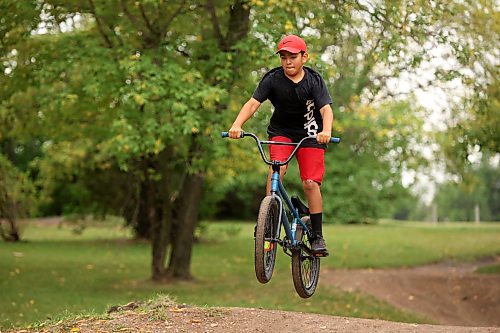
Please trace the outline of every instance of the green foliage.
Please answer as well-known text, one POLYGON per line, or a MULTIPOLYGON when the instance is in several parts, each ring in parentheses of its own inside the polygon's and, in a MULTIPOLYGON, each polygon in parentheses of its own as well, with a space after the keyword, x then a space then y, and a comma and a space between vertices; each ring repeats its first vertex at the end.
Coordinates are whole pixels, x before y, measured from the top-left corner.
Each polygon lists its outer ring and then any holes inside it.
POLYGON ((325 212, 339 222, 366 222, 370 219, 390 216, 397 199, 409 195, 407 190, 401 186, 401 172, 406 168, 413 168, 419 165, 422 166, 426 163, 416 150, 418 145, 422 143, 425 139, 422 128, 422 120, 418 116, 418 110, 414 110, 409 103, 394 103, 380 106, 377 110, 368 106, 356 108, 352 112, 348 109, 343 113, 338 125, 339 130, 342 140, 339 146, 331 146, 327 155, 332 157, 327 159, 332 165, 327 170, 324 187, 325 198, 332 198, 326 201, 325 212))
MULTIPOLYGON (((58 192, 75 193, 67 198, 74 203, 63 204, 62 212, 84 210, 91 211, 100 206, 105 209, 116 209, 117 203, 107 207, 106 197, 114 196, 113 192, 94 196, 88 194, 96 188, 88 185, 97 176, 102 182, 112 178, 116 183, 108 183, 109 188, 123 186, 115 181, 130 181, 130 177, 111 177, 119 169, 130 172, 133 178, 144 177, 142 159, 156 159, 175 143, 175 156, 170 162, 181 165, 186 156, 190 138, 195 133, 210 135, 212 123, 218 121, 218 117, 211 112, 224 98, 224 91, 204 83, 201 73, 185 64, 170 46, 158 49, 130 50, 128 45, 111 50, 103 46, 99 31, 85 26, 72 32, 35 36, 25 41, 19 40, 16 46, 17 64, 12 75, 1 77, 7 87, 18 88, 5 92, 5 98, 0 109, 0 116, 9 121, 8 135, 19 138, 37 136, 45 141, 43 158, 37 161, 35 167, 42 172, 39 181, 48 200, 58 192)), ((71 14, 72 5, 68 4, 68 9, 62 6, 50 7, 58 20, 71 14)), ((160 170, 148 170, 150 178, 161 178, 160 170)), ((196 163, 190 164, 194 168, 200 168, 203 160, 199 157, 196 163)), ((113 16, 111 11, 105 14, 113 16)), ((85 7, 79 9, 90 10, 85 7)))
POLYGON ((439 220, 466 221, 475 221, 475 210, 477 205, 480 212, 480 219, 483 221, 500 221, 500 169, 498 165, 492 165, 488 155, 483 155, 480 165, 472 165, 467 172, 467 178, 461 182, 449 181, 441 185, 436 196, 435 201, 438 206, 439 220))
MULTIPOLYGON (((166 57, 168 53, 161 55, 155 54, 152 58, 147 55, 133 56, 131 60, 122 61, 121 65, 126 78, 126 85, 119 89, 120 115, 112 122, 107 140, 99 144, 98 159, 105 161, 111 156, 115 156, 121 168, 127 171, 130 162, 141 156, 157 155, 168 146, 181 143, 194 133, 198 133, 202 127, 211 126, 208 114, 221 99, 222 91, 204 84, 199 73, 193 70, 186 70, 173 63, 166 62, 160 67, 154 64, 155 59, 166 57)), ((177 150, 182 154, 182 143, 177 150)))
POLYGON ((27 217, 34 211, 36 199, 35 194, 35 190, 33 185, 26 174, 17 169, 4 155, 0 153, 0 235, 4 240, 13 241, 18 241, 20 238, 20 219, 27 217))
MULTIPOLYGON (((0 3, 0 12, 4 13, 0 21, 0 56, 2 58, 12 51, 12 46, 17 44, 19 40, 28 37, 31 31, 36 27, 40 20, 40 2, 32 0, 24 1, 14 1, 2 0, 0 3), (4 14, 9 12, 9 15, 4 14)), ((9 62, 8 64, 0 62, 0 73, 3 73, 5 68, 11 65, 9 62)))
POLYGON ((497 37, 500 32, 500 26, 498 22, 500 13, 494 2, 488 1, 481 1, 474 3, 455 3, 450 9, 453 15, 447 18, 449 23, 453 28, 452 33, 445 34, 461 67, 458 77, 468 90, 464 97, 453 106, 453 122, 450 122, 448 134, 442 143, 450 171, 462 174, 467 173, 469 161, 467 157, 479 148, 483 151, 495 154, 500 152, 500 138, 498 129, 500 125, 500 107, 498 54, 499 50, 497 37))
POLYGON ((267 165, 262 162, 257 148, 254 142, 246 139, 235 142, 225 138, 225 141, 221 140, 220 145, 226 149, 223 155, 214 160, 210 168, 207 173, 207 181, 206 194, 203 201, 202 217, 209 218, 217 217, 223 219, 240 218, 245 217, 251 220, 255 215, 256 209, 265 193, 266 182, 268 170, 267 165))
MULTIPOLYGON (((251 144, 221 141, 217 133, 227 128, 266 70, 280 64, 273 57, 276 42, 286 33, 302 34, 309 43, 310 65, 324 75, 334 101, 334 135, 342 136, 342 144, 328 148, 327 172, 323 186, 326 219, 341 222, 365 222, 394 213, 396 199, 409 197, 408 190, 401 186, 401 171, 410 169, 422 171, 427 166, 416 147, 431 143, 421 124, 427 114, 416 108, 411 95, 394 100, 389 87, 390 81, 432 59, 432 48, 438 44, 451 51, 461 68, 437 68, 430 84, 460 79, 474 94, 459 112, 470 116, 456 122, 440 143, 458 171, 474 144, 498 152, 498 68, 489 61, 498 49, 495 37, 497 12, 490 1, 482 1, 477 5, 466 2, 385 1, 373 3, 351 0, 340 2, 316 1, 221 1, 207 3, 205 7, 196 2, 140 1, 44 1, 0 1, 0 11, 12 13, 0 20, 0 140, 10 140, 17 146, 34 144, 38 150, 32 164, 37 183, 44 191, 46 209, 53 212, 77 212, 94 211, 133 215, 141 198, 141 184, 148 179, 166 190, 158 195, 159 201, 168 202, 177 198, 184 177, 195 172, 206 174, 206 193, 202 213, 207 217, 239 207, 243 217, 252 215, 264 190, 266 170, 251 144), (56 203, 60 193, 69 194, 67 202, 56 203), (36 27, 45 27, 47 34, 37 34, 36 27)), ((264 135, 270 107, 265 105, 245 129, 264 135)), ((301 192, 296 169, 291 168, 286 180, 290 191, 301 192)), ((30 161, 17 161, 17 166, 25 171, 30 161)))
POLYGON ((33 211, 35 205, 34 188, 27 175, 19 170, 2 154, 0 154, 0 181, 1 213, 1 218, 17 217, 15 216, 24 217, 29 216, 33 211), (13 211, 8 208, 9 206, 16 207, 13 211))

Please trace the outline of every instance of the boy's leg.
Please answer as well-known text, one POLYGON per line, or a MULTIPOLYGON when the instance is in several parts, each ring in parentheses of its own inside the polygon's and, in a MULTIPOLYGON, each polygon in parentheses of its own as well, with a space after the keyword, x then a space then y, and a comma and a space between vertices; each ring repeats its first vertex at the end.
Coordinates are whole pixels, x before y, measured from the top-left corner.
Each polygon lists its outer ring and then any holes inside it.
POLYGON ((321 193, 320 186, 316 181, 310 179, 302 180, 303 188, 305 194, 308 201, 309 210, 311 214, 320 213, 322 212, 322 197, 321 193))
POLYGON ((319 184, 313 180, 307 179, 302 181, 304 192, 306 196, 308 203, 311 220, 313 230, 315 234, 322 237, 322 198, 319 184))
POLYGON ((324 173, 324 150, 319 148, 301 148, 297 155, 304 192, 308 201, 312 227, 313 231, 316 236, 311 245, 314 251, 318 253, 318 254, 327 255, 328 253, 323 237, 322 228, 322 199, 320 187, 324 173))

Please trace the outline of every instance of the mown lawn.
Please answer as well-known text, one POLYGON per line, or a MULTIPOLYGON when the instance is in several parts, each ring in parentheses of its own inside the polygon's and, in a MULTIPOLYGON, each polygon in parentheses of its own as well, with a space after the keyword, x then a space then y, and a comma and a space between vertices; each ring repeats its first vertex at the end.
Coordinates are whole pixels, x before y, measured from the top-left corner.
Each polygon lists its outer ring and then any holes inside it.
MULTIPOLYGON (((115 224, 89 227, 80 235, 75 235, 70 227, 30 225, 24 233, 25 243, 0 243, 0 327, 18 326, 60 317, 61 314, 102 313, 111 305, 123 304, 133 300, 145 300, 153 298, 158 294, 168 294, 179 302, 198 305, 258 307, 402 321, 423 322, 427 320, 398 310, 381 301, 356 293, 346 293, 320 283, 316 293, 312 298, 304 300, 296 295, 292 284, 289 258, 279 251, 274 277, 269 284, 261 285, 255 280, 253 268, 253 224, 241 222, 206 223, 201 242, 194 247, 192 272, 196 279, 191 282, 179 282, 167 284, 157 284, 150 281, 150 248, 148 244, 131 240, 129 231, 115 224)), ((420 223, 405 223, 387 222, 371 226, 349 226, 325 225, 325 232, 332 256, 322 260, 322 267, 340 267, 345 268, 410 266, 446 260, 464 261, 500 253, 500 224, 479 224, 452 223, 435 225, 420 223)))

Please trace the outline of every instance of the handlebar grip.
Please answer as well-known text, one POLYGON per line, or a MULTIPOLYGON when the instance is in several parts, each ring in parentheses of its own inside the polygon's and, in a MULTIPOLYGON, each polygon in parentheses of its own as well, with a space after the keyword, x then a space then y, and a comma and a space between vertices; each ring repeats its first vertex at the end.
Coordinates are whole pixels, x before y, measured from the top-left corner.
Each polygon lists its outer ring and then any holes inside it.
POLYGON ((341 139, 337 137, 331 137, 330 139, 330 143, 339 143, 341 139))
MULTIPOLYGON (((223 138, 228 138, 229 136, 229 132, 221 132, 222 139, 223 138)), ((240 136, 240 138, 243 138, 245 136, 245 132, 242 132, 240 136)))

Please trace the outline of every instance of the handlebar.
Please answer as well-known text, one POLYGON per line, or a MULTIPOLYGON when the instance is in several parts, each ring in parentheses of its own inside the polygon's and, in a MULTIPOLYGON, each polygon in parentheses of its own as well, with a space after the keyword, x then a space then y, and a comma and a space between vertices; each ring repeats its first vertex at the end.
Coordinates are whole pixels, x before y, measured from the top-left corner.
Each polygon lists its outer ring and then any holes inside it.
MULTIPOLYGON (((340 143, 340 141, 341 139, 337 137, 331 137, 330 139, 330 143, 340 143)), ((242 132, 240 138, 242 138, 246 136, 252 136, 253 133, 250 133, 242 132)), ((222 139, 223 138, 227 138, 229 137, 229 133, 227 132, 221 132, 222 139)), ((304 139, 311 139, 316 138, 313 136, 309 136, 311 137, 307 137, 304 139)), ((279 141, 278 144, 280 143, 279 141)))
MULTIPOLYGON (((273 141, 263 141, 258 138, 254 133, 246 132, 242 132, 240 137, 252 137, 256 141, 259 151, 264 162, 269 165, 276 165, 280 166, 287 165, 293 157, 302 144, 307 140, 316 139, 316 137, 312 136, 306 137, 302 139, 297 143, 293 143, 273 141), (278 161, 269 161, 264 152, 262 145, 267 145, 271 144, 280 145, 287 145, 296 146, 286 161, 282 162, 278 161)), ((335 137, 331 137, 330 143, 339 143, 341 138, 335 137)), ((221 132, 222 139, 229 137, 229 132, 221 132)))

